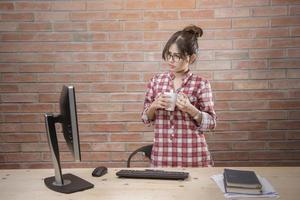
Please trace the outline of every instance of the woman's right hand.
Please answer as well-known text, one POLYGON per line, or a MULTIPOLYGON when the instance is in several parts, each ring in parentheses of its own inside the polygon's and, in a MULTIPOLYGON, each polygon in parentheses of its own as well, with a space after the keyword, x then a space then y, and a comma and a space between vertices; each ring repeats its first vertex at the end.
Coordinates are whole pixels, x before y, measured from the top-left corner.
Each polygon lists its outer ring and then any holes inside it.
POLYGON ((156 110, 159 109, 165 109, 169 107, 171 102, 170 96, 168 96, 164 94, 160 94, 151 105, 152 108, 156 110))

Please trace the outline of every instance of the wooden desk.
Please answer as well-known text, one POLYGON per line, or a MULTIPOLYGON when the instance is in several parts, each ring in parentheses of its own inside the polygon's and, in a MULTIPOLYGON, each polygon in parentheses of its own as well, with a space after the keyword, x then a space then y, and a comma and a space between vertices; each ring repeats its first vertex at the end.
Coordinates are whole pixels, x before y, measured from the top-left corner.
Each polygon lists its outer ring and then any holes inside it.
MULTIPOLYGON (((109 169, 107 174, 100 178, 96 178, 91 176, 92 169, 64 169, 62 173, 72 173, 94 184, 94 188, 80 192, 69 194, 56 193, 48 189, 44 184, 43 178, 53 176, 55 170, 49 169, 11 170, 0 170, 0 197, 4 200, 86 200, 143 200, 186 200, 217 200, 224 199, 223 193, 219 189, 210 177, 211 175, 218 174, 223 172, 223 168, 189 168, 184 170, 190 172, 190 179, 183 181, 157 180, 143 179, 118 179, 115 174, 119 169, 109 169)), ((254 168, 239 168, 237 169, 254 170, 260 175, 267 178, 272 184, 280 196, 282 200, 300 200, 300 167, 256 167, 254 168)), ((167 169, 170 170, 180 170, 178 169, 167 169)))

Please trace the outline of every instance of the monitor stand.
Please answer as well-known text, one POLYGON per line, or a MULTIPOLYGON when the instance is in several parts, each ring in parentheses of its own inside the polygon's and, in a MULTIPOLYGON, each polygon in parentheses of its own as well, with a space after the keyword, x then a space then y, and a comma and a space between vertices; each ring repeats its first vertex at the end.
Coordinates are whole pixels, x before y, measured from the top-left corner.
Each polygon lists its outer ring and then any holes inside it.
POLYGON ((55 172, 55 176, 45 178, 44 181, 45 185, 50 189, 57 192, 64 193, 72 193, 92 188, 94 187, 94 185, 74 175, 70 174, 68 174, 62 175, 59 153, 58 142, 56 133, 55 124, 56 123, 60 122, 60 115, 56 116, 52 114, 47 113, 46 115, 45 113, 45 122, 47 133, 48 142, 50 147, 51 154, 55 172))
POLYGON ((64 184, 63 185, 59 185, 56 183, 55 176, 49 177, 44 179, 44 182, 48 188, 54 191, 67 194, 76 192, 81 191, 95 187, 94 186, 94 185, 84 180, 79 177, 72 174, 65 174, 62 176, 64 184))

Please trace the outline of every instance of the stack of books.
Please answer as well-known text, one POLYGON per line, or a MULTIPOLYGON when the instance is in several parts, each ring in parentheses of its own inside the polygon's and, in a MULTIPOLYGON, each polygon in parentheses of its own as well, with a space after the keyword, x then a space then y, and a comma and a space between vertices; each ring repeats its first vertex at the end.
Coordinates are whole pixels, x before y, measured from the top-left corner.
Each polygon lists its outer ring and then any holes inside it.
POLYGON ((224 169, 224 173, 223 174, 224 178, 224 182, 225 192, 228 193, 251 194, 262 194, 262 185, 259 180, 254 171, 239 170, 229 169, 224 169))

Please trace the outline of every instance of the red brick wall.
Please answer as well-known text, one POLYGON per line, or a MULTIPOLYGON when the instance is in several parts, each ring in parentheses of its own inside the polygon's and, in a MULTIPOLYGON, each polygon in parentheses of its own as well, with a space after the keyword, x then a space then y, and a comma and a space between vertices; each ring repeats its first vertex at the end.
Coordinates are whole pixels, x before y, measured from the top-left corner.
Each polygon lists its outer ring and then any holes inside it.
POLYGON ((0 73, 0 113, 0 168, 29 168, 52 167, 45 131, 43 115, 46 112, 58 112, 58 99, 62 84, 73 84, 76 88, 83 163, 74 163, 60 132, 59 136, 62 160, 65 167, 93 167, 99 165, 123 167, 130 152, 143 144, 152 143, 152 128, 147 128, 141 123, 140 116, 146 84, 151 76, 158 71, 166 70, 161 59, 161 52, 164 44, 171 34, 189 24, 195 24, 204 28, 204 35, 199 42, 201 51, 198 63, 191 67, 193 71, 211 80, 218 117, 218 125, 215 131, 206 135, 216 166, 271 165, 300 165, 300 159, 300 23, 300 0, 130 0, 110 0, 98 1, 88 0, 86 1, 0 1, 0 8, 0 73))

